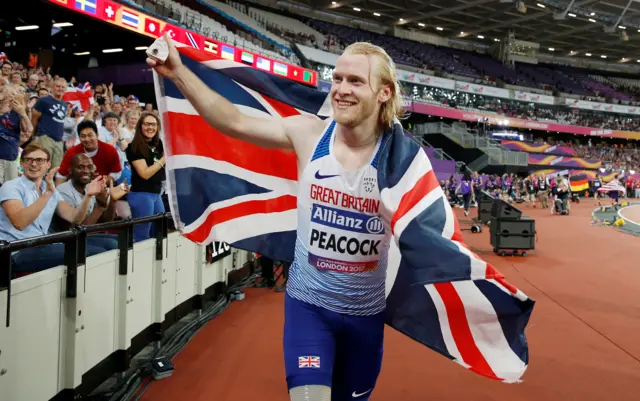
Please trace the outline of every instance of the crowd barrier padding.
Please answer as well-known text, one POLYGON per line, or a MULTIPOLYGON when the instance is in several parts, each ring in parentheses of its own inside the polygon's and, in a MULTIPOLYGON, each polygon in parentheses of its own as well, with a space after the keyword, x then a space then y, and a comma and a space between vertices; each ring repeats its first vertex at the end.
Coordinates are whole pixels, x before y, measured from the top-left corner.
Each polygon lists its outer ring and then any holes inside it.
POLYGON ((151 342, 160 340, 165 330, 191 311, 202 308, 205 301, 223 294, 230 273, 246 276, 254 257, 249 252, 233 249, 226 244, 216 243, 206 247, 195 244, 176 232, 167 232, 168 213, 144 218, 75 229, 71 231, 27 240, 0 244, 0 357, 0 401, 36 401, 72 399, 76 395, 86 395, 114 373, 127 371, 131 358, 151 342), (8 259, 14 250, 55 242, 65 242, 65 265, 59 266, 12 280, 8 259), (118 231, 119 249, 84 258, 86 235, 106 229, 118 231), (132 242, 133 225, 152 220, 157 229, 157 237, 136 243, 132 242))

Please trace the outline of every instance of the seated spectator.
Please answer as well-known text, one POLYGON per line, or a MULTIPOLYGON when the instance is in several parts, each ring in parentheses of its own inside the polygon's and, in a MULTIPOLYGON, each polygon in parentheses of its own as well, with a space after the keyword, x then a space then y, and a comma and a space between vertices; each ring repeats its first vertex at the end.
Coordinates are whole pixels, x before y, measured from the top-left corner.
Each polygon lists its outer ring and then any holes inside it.
POLYGON ((49 96, 49 90, 45 87, 41 87, 43 88, 39 88, 37 92, 38 96, 38 98, 42 98, 48 96, 49 96))
MULTIPOLYGON (((5 183, 0 189, 0 240, 12 241, 47 235, 54 214, 73 224, 78 224, 84 221, 93 197, 101 193, 104 185, 104 179, 99 177, 91 181, 85 188, 85 194, 76 208, 67 203, 54 185, 54 178, 58 168, 53 168, 47 173, 51 166, 50 155, 47 149, 40 144, 34 143, 24 149, 21 162, 24 172, 23 176, 5 183)), ((35 272, 64 264, 64 244, 58 243, 24 249, 11 256, 17 272, 35 272)), ((93 255, 108 250, 95 246, 87 246, 87 256, 93 255)))
POLYGON ((7 86, 0 88, 0 185, 18 177, 18 162, 19 146, 21 139, 21 131, 29 132, 33 129, 27 114, 24 97, 17 96, 15 89, 7 86))
POLYGON ((10 81, 10 77, 13 70, 13 66, 12 65, 9 61, 2 62, 2 66, 0 72, 1 76, 7 79, 7 83, 8 82, 10 81))
POLYGON ((118 153, 116 148, 98 139, 97 128, 95 122, 88 120, 83 120, 78 124, 77 128, 80 144, 73 147, 66 152, 63 159, 58 172, 58 183, 62 182, 70 175, 70 163, 72 158, 79 154, 85 154, 92 159, 93 164, 95 165, 97 174, 103 176, 109 176, 115 181, 119 180, 122 169, 118 153))
POLYGON ((116 147, 118 143, 120 138, 119 131, 120 116, 114 112, 108 112, 103 115, 102 120, 102 124, 98 130, 98 135, 100 140, 113 146, 116 147))
MULTIPOLYGON (((160 126, 160 119, 151 113, 143 112, 137 124, 133 140, 126 150, 127 159, 132 166, 132 187, 127 197, 131 211, 131 216, 135 218, 154 215, 165 211, 161 197, 162 183, 165 179, 165 172, 164 168, 165 162, 163 144, 159 136, 160 126)), ((137 224, 134 228, 134 241, 141 241, 151 237, 153 228, 151 223, 137 224)))
POLYGON ((59 78, 54 81, 53 94, 39 99, 34 106, 32 113, 32 120, 35 138, 33 142, 38 142, 50 152, 51 156, 51 161, 52 167, 58 167, 62 161, 64 150, 63 146, 64 124, 68 109, 66 103, 61 99, 66 91, 66 80, 63 78, 59 78))
POLYGON ((123 125, 120 129, 120 147, 125 151, 127 147, 131 142, 134 136, 136 126, 140 117, 140 112, 137 110, 128 110, 125 115, 125 120, 123 125))
POLYGON ((120 156, 123 172, 118 183, 122 182, 125 178, 129 182, 131 182, 131 166, 127 159, 126 152, 127 147, 129 146, 134 136, 136 126, 140 117, 140 111, 131 109, 127 111, 125 115, 125 120, 123 125, 119 127, 119 139, 117 149, 120 156))
POLYGON ((19 71, 14 71, 11 75, 11 77, 10 81, 13 85, 18 86, 20 86, 22 83, 22 76, 20 72, 19 71))
POLYGON ((29 94, 37 94, 37 87, 39 80, 39 76, 36 74, 31 74, 28 80, 26 85, 26 89, 29 94))
MULTIPOLYGON (((73 207, 78 208, 85 196, 87 187, 95 177, 95 166, 90 158, 85 154, 77 154, 71 160, 70 164, 71 178, 57 188, 63 200, 73 207)), ((91 201, 85 218, 81 224, 90 225, 112 221, 115 216, 115 203, 129 191, 126 183, 114 187, 112 182, 103 187, 102 192, 94 197, 91 201)), ((87 245, 108 249, 116 249, 118 245, 117 236, 105 234, 90 234, 87 238, 87 245)), ((55 215, 51 225, 50 232, 66 231, 74 226, 70 223, 55 215)))

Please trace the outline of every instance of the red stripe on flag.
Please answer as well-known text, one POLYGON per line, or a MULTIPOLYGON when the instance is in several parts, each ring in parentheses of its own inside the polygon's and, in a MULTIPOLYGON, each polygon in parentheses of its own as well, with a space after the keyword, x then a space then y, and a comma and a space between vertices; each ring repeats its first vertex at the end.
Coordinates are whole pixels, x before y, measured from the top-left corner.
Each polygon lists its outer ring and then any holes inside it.
POLYGON ((172 134, 166 137, 170 142, 171 156, 184 155, 202 156, 217 160, 224 161, 257 173, 292 180, 297 180, 297 162, 295 152, 286 150, 262 148, 240 140, 229 137, 212 128, 201 117, 169 112, 165 114, 164 122, 172 134))
POLYGON ((452 235, 451 240, 456 241, 460 243, 466 248, 468 247, 463 243, 463 241, 459 222, 457 218, 453 213, 453 211, 452 210, 451 214, 454 221, 454 231, 452 235))
POLYGON ((439 186, 437 178, 433 170, 430 170, 419 179, 411 190, 404 194, 399 204, 398 208, 394 214, 391 223, 392 232, 393 231, 398 220, 402 218, 407 213, 421 200, 428 194, 439 186))
POLYGON ((272 106, 281 117, 285 117, 301 115, 299 111, 293 107, 284 103, 263 95, 259 94, 264 100, 272 106))
POLYGON ((433 285, 441 296, 447 312, 449 324, 453 338, 463 360, 474 372, 493 379, 499 380, 478 348, 471 332, 468 321, 466 317, 464 305, 455 288, 452 283, 441 283, 433 285))
POLYGON ((195 230, 184 236, 195 242, 202 243, 206 240, 214 226, 237 218, 255 214, 261 214, 274 213, 297 209, 297 197, 289 195, 285 195, 274 199, 249 201, 219 209, 212 212, 208 215, 203 223, 195 230))

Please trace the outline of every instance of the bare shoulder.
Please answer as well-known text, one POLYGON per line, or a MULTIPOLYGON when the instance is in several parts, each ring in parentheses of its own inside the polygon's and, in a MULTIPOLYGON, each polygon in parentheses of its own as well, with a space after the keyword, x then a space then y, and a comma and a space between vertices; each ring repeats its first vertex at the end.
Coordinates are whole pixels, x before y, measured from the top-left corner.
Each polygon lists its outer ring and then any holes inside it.
POLYGON ((319 138, 322 134, 328 123, 327 121, 316 118, 318 117, 307 115, 291 116, 284 120, 286 135, 290 140, 298 157, 299 161, 307 160, 319 138))
POLYGON ((288 117, 284 119, 285 128, 288 135, 292 140, 297 137, 302 137, 317 136, 321 134, 327 122, 311 115, 298 115, 296 116, 288 117))

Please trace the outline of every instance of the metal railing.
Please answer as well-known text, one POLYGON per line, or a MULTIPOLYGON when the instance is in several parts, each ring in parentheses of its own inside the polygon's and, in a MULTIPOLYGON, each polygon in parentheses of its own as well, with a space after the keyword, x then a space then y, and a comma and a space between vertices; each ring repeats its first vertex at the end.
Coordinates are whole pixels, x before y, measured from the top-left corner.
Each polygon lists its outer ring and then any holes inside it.
POLYGON ((138 218, 122 220, 87 226, 77 226, 68 231, 13 241, 0 241, 0 290, 7 290, 6 328, 10 326, 11 286, 11 281, 13 277, 12 260, 12 253, 31 247, 60 243, 64 243, 64 264, 66 268, 66 298, 77 298, 77 284, 78 269, 85 265, 86 261, 87 238, 88 234, 109 231, 117 231, 119 256, 119 275, 128 275, 128 253, 133 250, 133 227, 138 224, 151 223, 155 224, 156 254, 156 260, 163 260, 163 242, 168 236, 170 213, 162 213, 156 215, 138 218))

